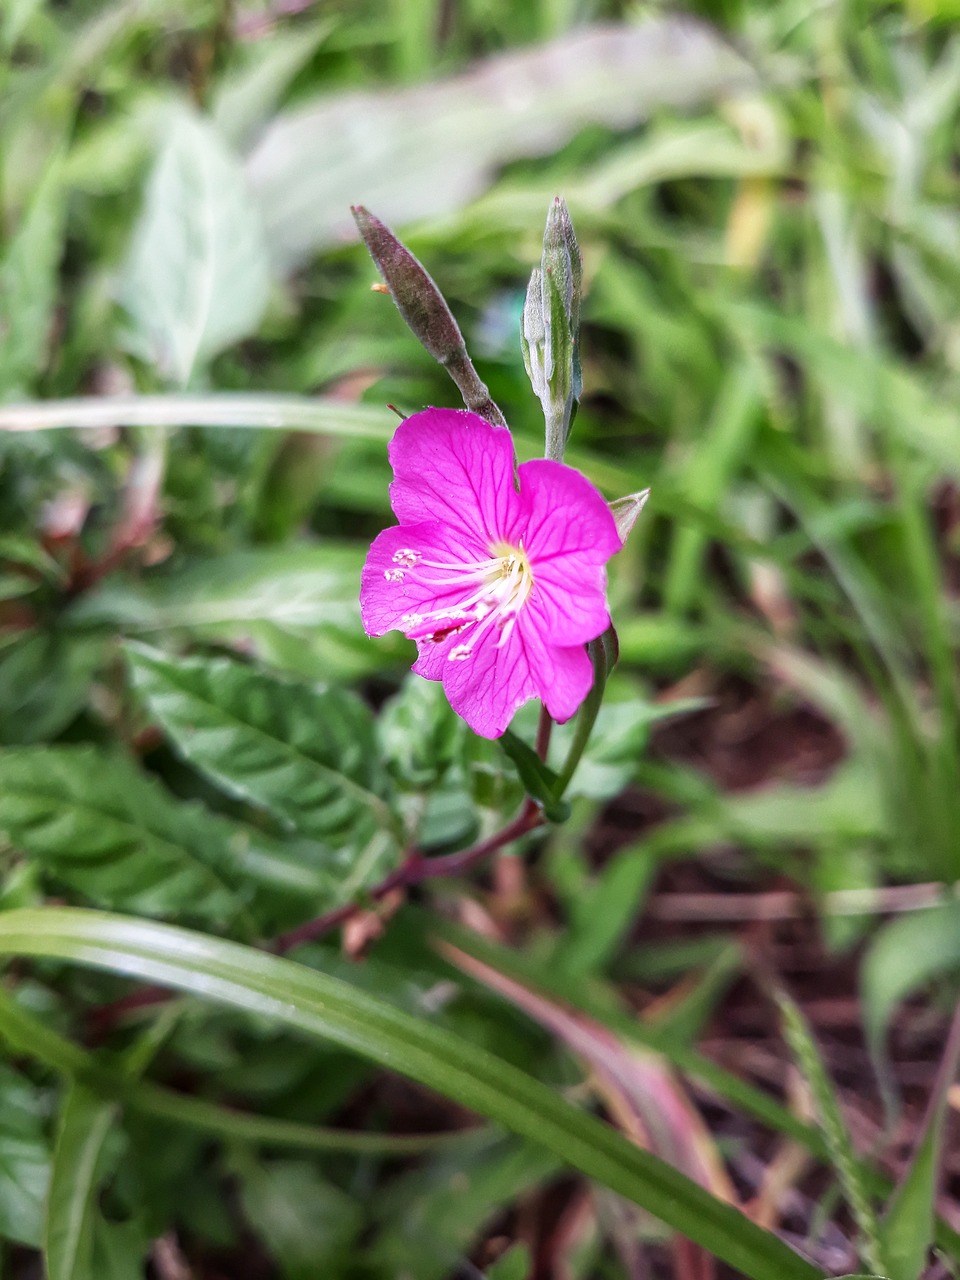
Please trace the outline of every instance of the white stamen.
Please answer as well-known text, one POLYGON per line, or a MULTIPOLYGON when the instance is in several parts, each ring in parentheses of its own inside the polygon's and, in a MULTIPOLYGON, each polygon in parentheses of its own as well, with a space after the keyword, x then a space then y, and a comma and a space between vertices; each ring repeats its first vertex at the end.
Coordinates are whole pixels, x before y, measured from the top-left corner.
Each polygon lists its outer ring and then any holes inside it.
MULTIPOLYGON (((429 560, 411 549, 403 549, 394 554, 394 561, 413 572, 411 576, 421 586, 433 589, 440 597, 455 595, 451 588, 460 587, 465 594, 450 604, 420 613, 409 613, 400 619, 400 627, 412 638, 440 643, 455 635, 465 633, 463 641, 450 647, 446 655, 450 661, 463 661, 472 657, 481 638, 492 628, 498 629, 497 648, 502 647, 510 640, 519 614, 534 588, 533 570, 523 546, 500 542, 490 545, 490 558, 469 562, 444 562, 429 560), (442 576, 432 574, 437 569, 442 576)), ((388 570, 385 576, 393 582, 400 579, 391 575, 402 571, 388 570)))
POLYGON ((387 582, 395 582, 402 581, 405 576, 405 571, 401 568, 386 569, 383 576, 387 582))
POLYGON ((394 564, 401 565, 407 568, 411 568, 420 562, 422 558, 421 554, 410 548, 403 548, 394 553, 392 559, 394 564))

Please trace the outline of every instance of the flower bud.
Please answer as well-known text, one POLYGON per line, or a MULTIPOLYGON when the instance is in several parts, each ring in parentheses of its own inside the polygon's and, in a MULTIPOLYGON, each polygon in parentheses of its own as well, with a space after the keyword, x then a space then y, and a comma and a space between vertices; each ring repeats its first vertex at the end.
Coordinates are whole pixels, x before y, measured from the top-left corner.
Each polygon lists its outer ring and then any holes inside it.
POLYGON ((541 263, 532 273, 526 296, 521 324, 521 348, 526 369, 535 393, 541 401, 546 419, 546 457, 561 460, 576 404, 579 400, 582 385, 579 352, 579 320, 582 283, 582 260, 570 217, 564 202, 557 196, 549 212, 544 235, 541 263))
POLYGON ((403 319, 426 350, 445 367, 460 391, 467 408, 495 425, 506 426, 505 418, 490 397, 488 389, 479 377, 469 357, 461 331, 438 287, 418 260, 385 225, 362 206, 353 206, 352 211, 360 233, 373 260, 384 279, 403 319))

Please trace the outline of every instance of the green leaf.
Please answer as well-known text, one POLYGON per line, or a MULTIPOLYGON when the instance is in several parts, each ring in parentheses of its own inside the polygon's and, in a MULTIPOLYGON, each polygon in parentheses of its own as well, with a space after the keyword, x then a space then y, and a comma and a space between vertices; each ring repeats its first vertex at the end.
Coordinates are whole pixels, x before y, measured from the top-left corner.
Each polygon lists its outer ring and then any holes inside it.
POLYGON ((319 1276, 338 1274, 343 1263, 349 1258, 362 1221, 360 1206, 353 1198, 322 1176, 313 1164, 303 1160, 260 1160, 238 1153, 230 1162, 230 1170, 238 1179, 241 1204, 248 1220, 281 1267, 285 1280, 315 1280, 319 1276))
POLYGON ((516 767, 522 783, 528 794, 542 805, 545 814, 550 821, 560 823, 570 816, 570 805, 565 801, 556 801, 554 791, 558 781, 557 776, 524 741, 508 729, 500 739, 501 746, 516 767))
POLYGON ((386 762, 391 773, 402 785, 420 790, 433 787, 462 755, 466 729, 465 722, 451 709, 441 683, 410 674, 404 681, 398 694, 384 705, 377 722, 386 762))
POLYGON ((69 1090, 64 1104, 54 1156, 44 1231, 43 1251, 48 1280, 95 1280, 92 1264, 95 1228, 99 1216, 96 1210, 96 1196, 107 1141, 117 1113, 116 1105, 100 1098, 81 1085, 75 1083, 69 1090))
POLYGON ((935 1235, 938 1180, 946 1126, 949 1094, 955 1082, 960 1054, 960 1012, 955 1014, 928 1108, 924 1127, 906 1175, 897 1185, 881 1225, 883 1256, 892 1280, 914 1280, 924 1270, 935 1235))
POLYGON ((142 1222, 136 1218, 122 1222, 109 1222, 101 1215, 97 1215, 95 1226, 93 1257, 93 1280, 142 1280, 150 1243, 149 1237, 142 1222))
POLYGON ((341 241, 352 232, 348 207, 360 199, 387 222, 401 225, 420 219, 436 219, 464 206, 488 185, 490 172, 523 155, 550 155, 589 122, 614 128, 631 127, 662 108, 705 101, 755 79, 741 58, 707 27, 669 16, 630 24, 584 26, 557 40, 492 59, 465 74, 409 89, 352 92, 348 101, 328 93, 279 115, 261 136, 247 161, 247 171, 263 210, 272 257, 283 270, 300 265, 320 247, 341 241))
POLYGON ((121 284, 121 298, 134 323, 137 344, 171 381, 186 385, 195 369, 228 346, 256 331, 268 298, 269 279, 265 245, 257 214, 238 164, 212 123, 181 108, 170 111, 163 145, 150 179, 121 284))
POLYGON ((50 1156, 43 1130, 43 1103, 26 1080, 6 1064, 0 1064, 0 1237, 32 1246, 40 1246, 43 1216, 50 1175, 50 1156))
POLYGON ((874 937, 864 958, 861 971, 861 983, 867 1039, 876 1063, 885 1064, 885 1037, 890 1020, 897 1007, 906 997, 937 978, 960 970, 960 902, 949 902, 940 906, 903 915, 884 926, 874 937))
POLYGON ((0 401, 33 384, 45 366, 57 288, 59 263, 63 248, 64 196, 60 163, 49 165, 15 235, 9 242, 0 266, 0 401))
MULTIPOLYGON (((553 949, 535 959, 528 954, 494 943, 471 930, 434 915, 416 912, 422 931, 445 941, 521 983, 537 987, 573 1010, 581 1010, 610 1028, 621 1040, 657 1051, 690 1078, 771 1129, 793 1139, 826 1164, 832 1157, 820 1129, 803 1121, 764 1090, 758 1089, 655 1027, 621 1011, 619 998, 594 979, 584 983, 553 962, 553 949)), ((863 1160, 857 1160, 857 1167, 870 1192, 879 1195, 890 1194, 891 1182, 863 1160)), ((941 1218, 937 1221, 937 1243, 954 1257, 960 1257, 960 1237, 941 1218)))
POLYGON ((398 822, 388 802, 389 783, 379 758, 373 718, 366 706, 346 691, 335 687, 325 690, 280 679, 264 671, 227 658, 170 659, 146 647, 130 645, 127 649, 134 685, 183 758, 231 794, 265 808, 295 832, 331 846, 329 869, 340 877, 345 899, 380 879, 399 856, 398 822))
POLYGON ((29 744, 55 737, 76 717, 86 704, 92 680, 104 657, 105 644, 102 637, 52 631, 48 632, 36 631, 28 634, 5 650, 0 658, 0 744, 29 744))
MULTIPOLYGON (((622 701, 611 700, 609 690, 601 707, 590 739, 565 794, 569 796, 583 795, 602 801, 620 793, 635 776, 638 763, 646 753, 652 728, 664 721, 703 709, 708 700, 692 698, 657 704, 635 696, 622 701)), ((555 728, 551 753, 554 759, 561 760, 573 739, 574 725, 573 721, 555 728)))
POLYGON ((485 1280, 527 1280, 533 1271, 533 1260, 527 1245, 519 1244, 511 1247, 492 1265, 486 1268, 485 1280))
POLYGON ((315 970, 239 945, 142 920, 68 908, 0 913, 0 954, 58 958, 172 986, 265 1017, 338 1044, 431 1088, 560 1156, 565 1163, 642 1206, 754 1280, 822 1280, 822 1273, 773 1236, 592 1116, 583 1113, 548 1088, 484 1050, 315 970))
POLYGON ((0 830, 9 843, 37 861, 46 871, 99 905, 122 907, 146 914, 181 914, 184 918, 220 924, 238 917, 243 905, 229 884, 243 842, 236 829, 193 805, 178 802, 120 755, 105 755, 89 747, 35 747, 0 751, 0 830))
POLYGON ((265 661, 288 670, 329 679, 347 667, 368 668, 383 661, 359 628, 358 585, 364 555, 362 547, 330 543, 238 551, 215 558, 197 558, 172 571, 161 571, 136 584, 113 580, 80 601, 70 614, 74 624, 117 626, 129 634, 187 630, 193 635, 240 643, 265 661), (334 656, 337 662, 331 662, 332 645, 338 646, 334 656))
POLYGON ((386 1187, 377 1204, 378 1235, 369 1253, 374 1273, 385 1276, 415 1276, 417 1280, 443 1280, 457 1272, 457 1266, 470 1252, 485 1225, 512 1204, 558 1173, 558 1161, 541 1149, 494 1132, 481 1130, 458 1135, 456 1142, 429 1161, 423 1162, 386 1187))

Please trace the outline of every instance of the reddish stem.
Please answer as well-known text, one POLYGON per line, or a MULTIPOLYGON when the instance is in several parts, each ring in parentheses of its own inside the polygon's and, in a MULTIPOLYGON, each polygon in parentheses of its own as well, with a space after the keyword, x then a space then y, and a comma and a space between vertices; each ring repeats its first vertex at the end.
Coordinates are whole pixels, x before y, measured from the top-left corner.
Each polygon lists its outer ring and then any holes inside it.
MULTIPOLYGON (((416 849, 411 850, 401 865, 370 890, 363 901, 349 903, 306 922, 265 944, 264 949, 282 956, 302 945, 315 940, 369 908, 370 902, 378 902, 396 889, 409 888, 428 880, 453 877, 462 874, 485 857, 543 824, 544 815, 536 803, 528 799, 516 818, 494 835, 464 850, 452 854, 429 858, 416 849)), ((94 1009, 90 1012, 90 1030, 94 1039, 99 1040, 126 1014, 164 1001, 173 994, 165 987, 144 986, 117 1000, 94 1009)))
POLYGON ((285 954, 297 947, 320 937, 366 908, 370 900, 379 901, 398 888, 409 888, 430 879, 454 877, 463 873, 480 860, 542 824, 543 814, 535 803, 528 800, 518 816, 504 828, 487 839, 456 853, 427 859, 418 849, 412 850, 403 863, 368 893, 366 902, 349 903, 303 924, 275 939, 268 948, 278 954, 285 954))

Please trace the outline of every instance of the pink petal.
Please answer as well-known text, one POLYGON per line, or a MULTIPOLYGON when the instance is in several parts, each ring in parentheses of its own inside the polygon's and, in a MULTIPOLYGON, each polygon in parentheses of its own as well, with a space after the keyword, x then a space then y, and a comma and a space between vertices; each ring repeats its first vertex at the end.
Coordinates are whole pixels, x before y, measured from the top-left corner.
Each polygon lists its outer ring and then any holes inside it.
POLYGON ((614 520, 604 499, 583 475, 565 465, 548 460, 536 460, 521 465, 521 500, 525 513, 524 546, 529 553, 535 586, 525 608, 545 641, 560 648, 581 644, 601 634, 609 624, 606 596, 605 561, 621 547, 614 520))
POLYGON ((372 545, 361 576, 360 604, 363 625, 368 635, 381 635, 392 629, 411 630, 400 623, 408 614, 423 614, 433 610, 453 607, 469 593, 470 587, 453 584, 435 584, 434 579, 452 577, 453 573, 418 565, 406 566, 393 558, 406 551, 413 551, 424 560, 457 565, 487 557, 489 551, 472 538, 469 531, 433 521, 391 527, 379 534, 372 545))
POLYGON ((524 547, 534 565, 558 557, 570 557, 578 563, 603 564, 620 549, 621 544, 614 519, 604 499, 586 477, 571 467, 551 460, 537 459, 522 464, 518 470, 520 480, 524 547))
POLYGON ((537 697, 544 701, 552 717, 562 723, 575 713, 593 684, 593 666, 582 644, 563 648, 548 643, 524 610, 503 646, 497 647, 501 635, 493 628, 481 638, 471 659, 450 661, 449 654, 464 637, 453 636, 439 643, 421 642, 413 671, 427 678, 442 681, 452 707, 477 734, 491 739, 502 735, 520 704, 537 697))
POLYGON ((565 558, 534 566, 534 588, 523 610, 529 621, 550 644, 562 647, 581 645, 603 633, 610 623, 605 591, 606 575, 603 566, 577 565, 565 558))
MULTIPOLYGON (((494 628, 480 640, 472 658, 462 661, 451 661, 444 656, 441 677, 451 706, 478 735, 488 738, 496 738, 502 735, 519 706, 540 693, 533 680, 519 628, 515 627, 502 647, 498 647, 499 635, 494 628)), ((425 674, 425 667, 433 671, 439 669, 437 659, 421 650, 421 656, 414 669, 425 674)), ((446 650, 454 646, 445 641, 442 647, 446 650)))
POLYGON ((521 503, 515 484, 513 443, 510 432, 464 410, 429 408, 406 419, 398 428, 388 449, 395 476, 390 492, 392 508, 403 525, 427 520, 444 522, 466 530, 487 549, 494 542, 514 539, 521 503))
POLYGON ((519 616, 516 631, 521 635, 527 667, 537 695, 543 702, 552 718, 562 724, 576 712, 592 687, 594 676, 593 665, 583 644, 569 646, 552 644, 540 627, 536 614, 525 610, 519 616))

